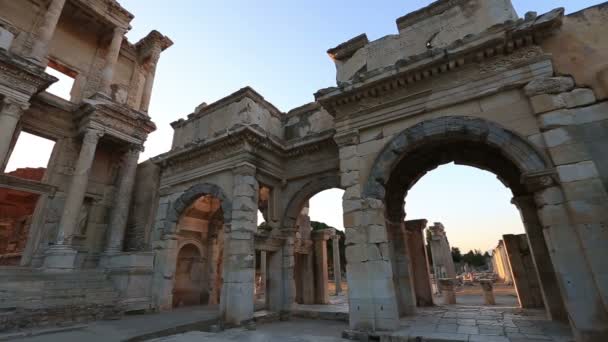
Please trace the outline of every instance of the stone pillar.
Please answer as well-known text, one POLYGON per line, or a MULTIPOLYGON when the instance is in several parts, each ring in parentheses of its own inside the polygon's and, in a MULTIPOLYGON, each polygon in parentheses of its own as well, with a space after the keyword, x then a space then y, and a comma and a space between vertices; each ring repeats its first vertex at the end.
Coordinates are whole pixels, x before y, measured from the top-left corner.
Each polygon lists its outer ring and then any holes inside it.
POLYGON ((439 290, 441 291, 442 295, 444 298, 444 304, 447 305, 452 305, 456 304, 456 299, 454 287, 454 279, 446 278, 440 278, 442 279, 438 279, 439 290))
POLYGON ((111 214, 109 225, 110 232, 105 251, 108 255, 119 253, 123 250, 124 237, 132 194, 141 146, 134 145, 125 153, 123 166, 119 182, 116 187, 116 191, 114 203, 114 207, 111 214))
POLYGON ((484 297, 484 304, 487 305, 496 305, 495 298, 493 291, 493 284, 491 280, 480 280, 480 285, 481 285, 484 297))
POLYGON ((331 236, 332 230, 328 229, 324 230, 313 231, 312 236, 314 243, 314 248, 315 290, 315 304, 329 304, 328 275, 328 266, 327 243, 331 236))
POLYGON ((30 56, 30 58, 40 63, 45 60, 46 56, 47 56, 50 42, 53 36, 59 19, 66 1, 67 0, 51 0, 48 8, 44 16, 40 25, 36 29, 36 33, 30 56))
POLYGON ((257 214, 259 185, 255 177, 256 169, 252 164, 243 163, 234 169, 233 196, 231 219, 231 226, 226 225, 224 252, 223 287, 221 292, 220 311, 223 321, 229 324, 240 325, 252 319, 254 311, 254 283, 255 271, 254 264, 255 260, 254 239, 254 234, 257 230, 257 214))
POLYGON ((407 232, 408 252, 409 253, 412 267, 413 280, 416 298, 416 303, 418 307, 433 306, 433 300, 429 269, 427 261, 425 242, 425 238, 423 232, 427 225, 427 220, 414 220, 410 221, 405 221, 405 227, 407 232))
POLYGON ((145 77, 145 81, 140 106, 140 110, 144 112, 148 112, 149 107, 153 88, 156 69, 158 61, 160 57, 161 51, 161 46, 155 46, 151 54, 150 60, 146 66, 147 73, 145 77))
POLYGON ((444 227, 441 223, 436 222, 435 225, 430 227, 431 235, 431 241, 430 241, 433 264, 436 279, 445 278, 455 279, 456 275, 455 268, 451 254, 451 250, 444 227))
POLYGON ((282 302, 281 319, 284 319, 291 311, 295 302, 295 280, 294 276, 295 256, 295 230, 284 229, 285 238, 285 242, 280 252, 276 252, 277 257, 281 256, 282 262, 282 285, 283 283, 282 302))
POLYGON ((551 258, 543 234, 543 228, 539 220, 535 202, 533 196, 520 196, 511 201, 518 209, 525 227, 528 242, 532 257, 539 280, 543 302, 549 319, 563 321, 568 321, 567 313, 562 298, 554 268, 551 262, 551 258))
POLYGON ((315 278, 314 273, 315 263, 314 252, 314 248, 310 248, 309 253, 302 256, 303 263, 300 267, 301 275, 301 293, 301 303, 306 305, 310 305, 315 303, 315 278))
POLYGON ((527 241, 526 236, 522 235, 504 235, 503 239, 506 251, 508 256, 512 274, 519 301, 522 308, 535 308, 544 307, 540 286, 527 241))
POLYGON ((407 235, 404 222, 391 222, 387 221, 387 231, 388 235, 390 259, 393 272, 393 282, 395 290, 398 311, 400 316, 412 315, 415 311, 416 303, 416 299, 413 276, 411 258, 408 247, 407 235))
MULTIPOLYGON (((4 167, 8 163, 9 153, 16 128, 23 112, 30 106, 25 104, 5 98, 4 98, 1 111, 0 112, 0 166, 4 167)), ((4 172, 3 168, 0 172, 4 172)))
POLYGON ((113 35, 109 46, 106 53, 105 60, 105 64, 102 70, 101 76, 100 91, 106 95, 110 96, 111 92, 111 88, 110 87, 113 80, 114 72, 117 61, 119 56, 124 34, 127 33, 125 29, 121 27, 115 27, 113 31, 113 35))
POLYGON ((266 288, 267 278, 267 252, 265 251, 260 251, 260 266, 261 286, 261 291, 265 296, 267 292, 266 288))
POLYGON ((77 252, 70 247, 77 223, 80 211, 88 185, 90 170, 92 166, 98 142, 103 132, 92 129, 88 129, 84 136, 78 158, 68 191, 59 225, 59 229, 56 240, 56 244, 51 246, 45 253, 45 268, 50 269, 72 269, 75 267, 74 263, 77 252))
POLYGON ((340 250, 339 245, 340 235, 336 234, 332 239, 333 264, 334 279, 336 291, 336 295, 340 295, 342 291, 341 282, 341 273, 340 254, 340 250))

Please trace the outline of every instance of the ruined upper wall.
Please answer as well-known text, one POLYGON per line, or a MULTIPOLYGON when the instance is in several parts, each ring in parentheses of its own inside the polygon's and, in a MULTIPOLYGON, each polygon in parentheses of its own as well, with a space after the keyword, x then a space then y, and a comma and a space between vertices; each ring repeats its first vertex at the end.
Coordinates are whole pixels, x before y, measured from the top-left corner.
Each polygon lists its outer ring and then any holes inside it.
POLYGON ((561 27, 550 37, 545 40, 541 45, 544 51, 552 54, 552 58, 555 69, 558 74, 573 76, 578 86, 583 87, 589 87, 593 89, 597 98, 602 99, 608 98, 608 62, 606 58, 608 54, 608 8, 608 2, 606 2, 569 15, 564 18, 561 27))
POLYGON ((281 119, 282 115, 280 111, 251 88, 246 87, 220 100, 209 105, 204 103, 198 106, 193 113, 188 115, 187 120, 181 119, 171 124, 174 129, 173 150, 191 143, 208 140, 225 134, 230 131, 246 126, 253 127, 266 132, 277 139, 283 137, 283 131, 281 119))
POLYGON ((495 25, 514 20, 518 18, 510 0, 439 0, 424 8, 397 19, 399 34, 386 36, 370 43, 365 35, 361 35, 328 51, 329 55, 334 59, 337 70, 337 84, 350 81, 360 71, 370 71, 394 65, 398 62, 423 53, 429 49, 433 49, 445 47, 458 40, 470 35, 476 35, 495 25))

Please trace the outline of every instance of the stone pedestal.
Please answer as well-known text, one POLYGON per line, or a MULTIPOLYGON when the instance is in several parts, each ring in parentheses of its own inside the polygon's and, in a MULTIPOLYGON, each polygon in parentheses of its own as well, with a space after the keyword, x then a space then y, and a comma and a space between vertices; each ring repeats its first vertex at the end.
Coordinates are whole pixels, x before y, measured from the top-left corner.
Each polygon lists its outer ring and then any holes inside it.
POLYGON ((328 280, 329 282, 328 268, 327 241, 336 233, 333 229, 328 229, 324 230, 320 230, 312 232, 312 238, 314 242, 314 259, 315 281, 315 304, 329 304, 329 297, 328 280))
POLYGON ((77 251, 69 246, 65 245, 54 245, 45 250, 44 269, 50 271, 70 271, 74 269, 77 255, 77 251))
POLYGON ((487 305, 496 305, 495 298, 493 291, 493 282, 490 280, 480 280, 480 284, 483 292, 484 300, 484 304, 487 305))
POLYGON ((455 291, 454 287, 455 281, 454 279, 446 278, 441 278, 443 279, 438 279, 439 289, 441 292, 444 300, 444 304, 447 305, 451 305, 456 304, 456 300, 455 291))
POLYGON ((410 221, 405 221, 405 226, 407 233, 408 251, 410 256, 412 268, 415 293, 416 295, 416 303, 418 307, 433 306, 433 302, 432 289, 430 279, 430 274, 427 259, 425 243, 425 238, 423 232, 427 224, 427 220, 414 220, 410 221))

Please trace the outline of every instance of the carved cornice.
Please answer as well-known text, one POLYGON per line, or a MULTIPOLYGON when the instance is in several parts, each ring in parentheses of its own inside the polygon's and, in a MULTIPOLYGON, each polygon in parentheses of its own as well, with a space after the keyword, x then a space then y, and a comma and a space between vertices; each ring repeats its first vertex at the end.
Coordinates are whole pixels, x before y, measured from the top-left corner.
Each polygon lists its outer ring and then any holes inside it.
POLYGON ((41 67, 19 56, 10 54, 3 50, 0 50, 0 86, 4 86, 12 90, 20 93, 29 100, 32 96, 44 90, 58 79, 45 73, 41 67))
POLYGON ((342 60, 350 58, 357 51, 362 48, 369 43, 368 37, 364 34, 361 34, 335 47, 328 50, 327 53, 333 60, 342 60))
POLYGON ((218 160, 223 160, 232 153, 241 153, 253 149, 266 150, 282 158, 289 158, 317 151, 330 146, 335 146, 333 139, 333 131, 324 134, 313 139, 298 142, 294 144, 286 145, 279 141, 249 126, 245 126, 212 140, 201 141, 188 144, 183 147, 152 158, 153 162, 166 166, 195 161, 203 156, 209 156, 214 154, 217 156, 205 161, 208 163, 218 160))
POLYGON ((147 138, 148 134, 156 130, 156 126, 146 114, 134 110, 124 105, 113 102, 102 94, 96 94, 93 98, 84 100, 82 105, 78 108, 75 115, 79 128, 88 127, 104 128, 110 135, 115 135, 119 138, 125 137, 124 141, 133 142, 131 138, 135 138, 138 143, 143 143, 147 138), (112 134, 113 131, 119 134, 112 134))
POLYGON ((329 88, 318 91, 315 95, 316 100, 334 116, 338 108, 348 103, 357 102, 367 98, 374 98, 386 93, 409 87, 418 82, 460 69, 469 64, 480 63, 487 59, 502 55, 508 56, 519 50, 533 45, 537 45, 556 28, 561 26, 562 20, 564 14, 563 9, 558 9, 542 16, 494 27, 481 34, 457 41, 443 49, 434 49, 398 62, 394 65, 387 68, 358 73, 353 79, 352 83, 346 83, 337 88, 329 88))
POLYGON ((94 13, 99 18, 119 26, 126 28, 130 28, 130 22, 134 19, 134 15, 123 7, 115 0, 76 0, 80 8, 94 13))
POLYGON ((173 45, 173 41, 169 38, 163 35, 159 32, 153 29, 147 36, 143 38, 134 45, 135 50, 137 51, 138 58, 141 64, 146 60, 150 60, 151 64, 156 64, 160 56, 160 53, 173 45))

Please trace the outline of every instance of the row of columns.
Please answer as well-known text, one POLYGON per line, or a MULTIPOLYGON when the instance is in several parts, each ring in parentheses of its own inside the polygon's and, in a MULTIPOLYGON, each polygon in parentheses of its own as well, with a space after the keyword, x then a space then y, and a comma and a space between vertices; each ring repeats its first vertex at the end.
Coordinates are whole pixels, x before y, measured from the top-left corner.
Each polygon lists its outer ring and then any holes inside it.
MULTIPOLYGON (((100 139, 104 134, 101 130, 89 129, 85 132, 76 164, 68 189, 55 242, 46 252, 45 259, 45 269, 67 270, 75 268, 76 251, 71 246, 77 224, 79 212, 85 197, 92 165, 95 157, 95 153, 100 139)), ((106 246, 105 253, 109 255, 121 252, 124 239, 128 213, 139 155, 141 150, 140 146, 132 146, 126 153, 124 157, 123 166, 115 197, 113 209, 111 213, 109 229, 109 236, 106 246)))

